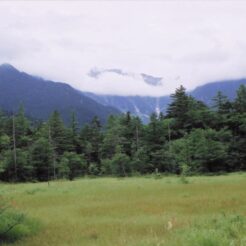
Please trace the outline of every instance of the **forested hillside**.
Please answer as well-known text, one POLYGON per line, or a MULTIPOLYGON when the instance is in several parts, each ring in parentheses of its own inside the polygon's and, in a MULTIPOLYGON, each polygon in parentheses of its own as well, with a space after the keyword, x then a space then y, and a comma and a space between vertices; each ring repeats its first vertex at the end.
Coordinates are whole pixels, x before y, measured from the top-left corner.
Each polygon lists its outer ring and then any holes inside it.
POLYGON ((106 122, 107 118, 110 114, 116 114, 120 111, 110 106, 105 106, 98 103, 92 99, 80 94, 80 93, 69 85, 64 83, 50 81, 21 72, 9 64, 4 64, 0 66, 0 108, 10 112, 16 112, 20 104, 24 105, 26 114, 31 117, 42 120, 47 120, 50 114, 55 110, 59 111, 63 120, 67 123, 69 122, 70 115, 72 111, 76 112, 79 124, 90 122, 96 114, 102 122, 106 122))
POLYGON ((190 174, 194 173, 225 172, 237 171, 246 169, 246 86, 241 84, 234 101, 230 100, 219 91, 215 97, 211 108, 187 94, 184 87, 180 86, 171 97, 172 100, 165 115, 151 114, 149 125, 144 125, 139 118, 128 113, 117 116, 110 116, 106 125, 103 128, 97 116, 88 124, 80 128, 75 112, 71 117, 69 127, 64 125, 58 112, 54 111, 48 121, 37 125, 25 118, 23 106, 16 115, 11 116, 1 113, 0 118, 0 179, 6 181, 28 181, 37 180, 42 181, 59 178, 68 178, 72 180, 76 177, 84 175, 108 175, 127 176, 137 174, 164 172, 178 174, 183 173, 190 174))

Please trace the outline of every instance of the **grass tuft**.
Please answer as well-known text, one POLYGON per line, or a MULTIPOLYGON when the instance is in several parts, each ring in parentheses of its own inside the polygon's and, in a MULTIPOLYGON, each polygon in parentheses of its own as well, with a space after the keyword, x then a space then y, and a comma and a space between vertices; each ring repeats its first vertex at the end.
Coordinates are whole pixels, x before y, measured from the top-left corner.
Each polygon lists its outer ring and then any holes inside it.
POLYGON ((245 246, 246 240, 245 236, 246 228, 246 220, 244 216, 240 215, 230 215, 226 216, 222 215, 223 216, 218 216, 211 219, 207 219, 201 220, 195 223, 191 226, 185 229, 175 231, 172 237, 177 239, 175 244, 170 244, 171 246, 173 245, 194 246, 192 245, 207 246, 245 246))

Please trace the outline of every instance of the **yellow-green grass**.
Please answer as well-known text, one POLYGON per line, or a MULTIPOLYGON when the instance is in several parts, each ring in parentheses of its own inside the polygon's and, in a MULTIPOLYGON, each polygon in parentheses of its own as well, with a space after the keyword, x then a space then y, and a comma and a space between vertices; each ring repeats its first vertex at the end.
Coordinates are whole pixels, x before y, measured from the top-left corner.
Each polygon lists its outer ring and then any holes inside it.
MULTIPOLYGON (((214 219, 219 220, 226 216, 237 215, 246 216, 246 173, 221 176, 188 177, 189 184, 183 184, 179 177, 165 177, 158 179, 151 177, 136 177, 119 179, 115 178, 86 178, 73 181, 61 181, 51 182, 49 187, 47 183, 9 184, 0 184, 0 192, 6 197, 11 199, 13 204, 20 210, 25 212, 30 217, 38 220, 41 224, 41 230, 32 236, 20 240, 11 245, 25 246, 88 245, 138 246, 143 245, 178 245, 182 246, 182 238, 189 237, 189 232, 196 233, 200 223, 201 229, 206 226, 207 221, 214 219)), ((241 231, 234 245, 246 245, 246 239, 241 231)), ((206 243, 200 245, 216 245, 206 243)))

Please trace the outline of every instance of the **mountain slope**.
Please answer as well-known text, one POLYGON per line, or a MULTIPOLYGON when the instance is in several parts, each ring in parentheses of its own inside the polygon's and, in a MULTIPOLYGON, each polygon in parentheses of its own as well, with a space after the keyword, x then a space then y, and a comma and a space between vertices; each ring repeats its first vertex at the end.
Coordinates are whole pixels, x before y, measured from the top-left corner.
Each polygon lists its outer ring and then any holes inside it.
POLYGON ((239 87, 241 84, 245 84, 246 86, 246 79, 241 79, 237 80, 231 80, 223 81, 208 83, 204 85, 198 87, 194 89, 191 93, 191 95, 200 100, 204 102, 208 105, 211 105, 212 103, 212 98, 216 95, 218 91, 220 91, 230 99, 228 100, 233 100, 236 96, 236 92, 239 87))
MULTIPOLYGON (((106 106, 107 105, 113 106, 119 109, 120 111, 125 112, 129 111, 135 115, 137 115, 145 122, 147 122, 150 114, 154 112, 158 113, 161 112, 165 112, 171 100, 170 96, 155 97, 133 96, 124 96, 102 95, 98 95, 91 93, 82 93, 85 95, 106 106)), ((235 98, 237 90, 241 84, 246 84, 246 79, 241 79, 239 80, 233 80, 216 82, 208 83, 202 86, 198 87, 192 91, 188 92, 198 100, 202 101, 208 105, 212 105, 212 98, 216 95, 219 90, 231 100, 235 98)))
POLYGON ((143 121, 143 122, 147 122, 151 113, 156 112, 158 113, 162 111, 164 112, 165 111, 167 106, 170 102, 170 97, 168 96, 158 98, 158 97, 136 96, 125 96, 103 95, 99 95, 91 93, 86 92, 84 93, 83 91, 83 94, 91 98, 101 104, 114 106, 122 112, 126 112, 128 111, 135 115, 140 117, 143 121))
POLYGON ((45 80, 19 71, 9 64, 4 64, 0 66, 0 108, 9 111, 16 111, 21 103, 25 108, 26 114, 37 119, 47 119, 54 110, 58 110, 65 122, 69 123, 70 116, 72 111, 76 112, 79 123, 82 124, 91 120, 94 116, 98 116, 104 123, 110 114, 116 114, 120 111, 110 106, 104 106, 80 93, 67 84, 45 80))
MULTIPOLYGON (((98 95, 86 92, 80 92, 74 89, 70 86, 64 83, 50 81, 24 73, 19 71, 9 64, 4 64, 0 66, 0 108, 11 112, 16 111, 21 103, 24 105, 27 115, 39 119, 47 119, 54 110, 58 110, 61 114, 65 122, 69 122, 70 115, 72 111, 76 112, 80 124, 90 121, 96 114, 104 123, 110 114, 116 114, 120 112, 125 112, 129 111, 135 115, 139 116, 144 122, 147 122, 151 113, 156 112, 165 112, 171 100, 170 96, 156 97, 130 96, 98 95)), ((231 101, 236 95, 236 91, 241 84, 246 84, 246 79, 234 80, 209 83, 198 87, 189 93, 197 99, 204 102, 208 105, 211 105, 212 99, 220 89, 231 101)))

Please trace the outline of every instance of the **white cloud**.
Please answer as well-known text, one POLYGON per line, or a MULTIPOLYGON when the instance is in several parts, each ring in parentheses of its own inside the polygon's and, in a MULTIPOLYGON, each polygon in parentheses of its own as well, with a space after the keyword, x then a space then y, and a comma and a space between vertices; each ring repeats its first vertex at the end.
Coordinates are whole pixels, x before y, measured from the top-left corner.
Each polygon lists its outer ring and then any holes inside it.
POLYGON ((161 95, 170 93, 181 83, 189 89, 206 82, 222 79, 246 77, 246 35, 244 35, 244 28, 246 21, 246 2, 234 1, 172 1, 155 2, 151 1, 52 1, 35 2, 27 1, 10 2, 0 2, 0 63, 7 62, 12 64, 24 71, 50 79, 67 82, 78 89, 105 94, 142 95, 161 95), (105 69, 118 68, 133 74, 145 73, 158 77, 163 77, 163 88, 147 85, 140 77, 124 76, 107 73, 97 79, 90 78, 87 73, 94 67, 105 69))

